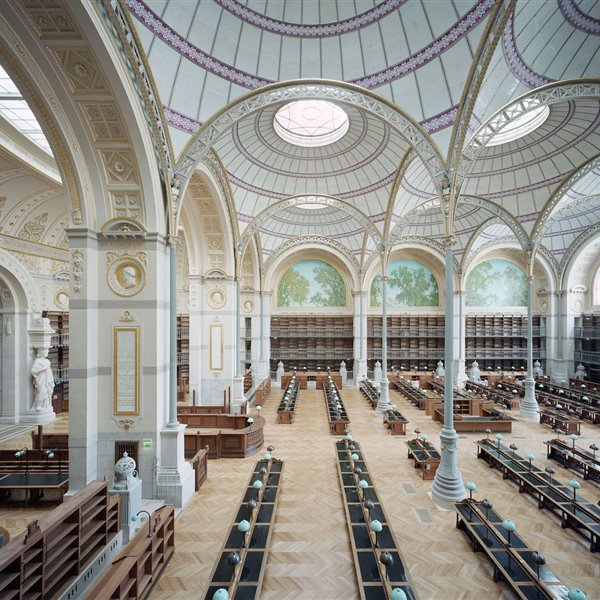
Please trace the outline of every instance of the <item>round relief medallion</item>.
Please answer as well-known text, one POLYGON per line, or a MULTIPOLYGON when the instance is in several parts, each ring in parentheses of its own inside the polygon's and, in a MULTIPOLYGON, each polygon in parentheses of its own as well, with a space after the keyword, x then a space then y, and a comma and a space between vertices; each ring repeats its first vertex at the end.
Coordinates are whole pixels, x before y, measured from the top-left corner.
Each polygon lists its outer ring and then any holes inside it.
POLYGON ((571 302, 571 309, 575 312, 581 312, 583 309, 583 302, 580 300, 575 300, 571 302))
POLYGON ((254 302, 250 299, 245 299, 242 304, 242 308, 245 313, 251 313, 254 309, 254 302))
POLYGON ((216 288, 209 291, 207 295, 207 302, 209 306, 215 309, 219 309, 223 307, 226 302, 226 297, 225 290, 221 288, 216 288))
POLYGON ((541 312, 546 313, 548 309, 548 304, 546 301, 542 301, 540 305, 541 312))
POLYGON ((132 257, 124 257, 114 261, 110 266, 108 272, 108 282, 109 286, 114 293, 120 296, 127 297, 135 296, 144 288, 146 281, 146 274, 145 269, 139 261, 132 257))
POLYGON ((55 293, 54 300, 56 306, 61 310, 67 310, 69 303, 69 297, 68 290, 64 289, 60 289, 55 293))

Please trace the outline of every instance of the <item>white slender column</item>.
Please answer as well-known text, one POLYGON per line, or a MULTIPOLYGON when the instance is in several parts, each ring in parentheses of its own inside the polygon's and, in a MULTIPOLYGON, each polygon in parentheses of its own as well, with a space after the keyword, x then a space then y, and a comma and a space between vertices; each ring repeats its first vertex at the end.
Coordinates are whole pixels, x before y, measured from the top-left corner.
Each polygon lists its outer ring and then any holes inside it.
POLYGON ((454 383, 457 389, 461 390, 464 389, 465 383, 468 379, 465 367, 465 321, 464 314, 465 292, 460 290, 455 293, 455 299, 458 310, 458 330, 457 342, 458 356, 456 360, 456 377, 454 383))
POLYGON ((437 505, 444 508, 449 508, 451 502, 458 501, 465 497, 465 492, 461 474, 457 462, 457 441, 458 437, 453 424, 453 356, 454 352, 453 343, 453 331, 454 327, 453 318, 453 277, 452 254, 452 239, 445 239, 445 377, 444 400, 444 424, 440 434, 441 456, 440 464, 435 475, 432 487, 432 498, 437 505))
POLYGON ((167 428, 177 428, 179 424, 177 418, 177 242, 174 236, 169 241, 170 277, 169 320, 170 324, 169 329, 170 333, 169 374, 169 410, 167 428))
POLYGON ((240 291, 240 280, 236 277, 235 284, 235 306, 234 325, 235 329, 234 346, 234 358, 235 362, 234 369, 234 376, 232 382, 232 412, 239 412, 239 408, 244 401, 245 403, 245 397, 243 387, 243 382, 244 378, 241 372, 240 339, 241 335, 240 326, 241 296, 240 291))
POLYGON ((380 385, 380 397, 375 411, 376 416, 381 417, 384 411, 389 408, 389 385, 387 363, 387 283, 388 279, 387 274, 382 276, 382 362, 382 379, 380 385))
POLYGON ((355 384, 358 386, 358 382, 359 376, 367 376, 367 363, 366 352, 367 348, 366 339, 366 314, 364 302, 367 293, 363 291, 353 292, 354 302, 354 364, 353 368, 355 384))
POLYGON ((258 336, 260 347, 259 367, 257 373, 258 383, 270 377, 270 302, 271 292, 260 292, 260 326, 258 336))
POLYGON ((533 377, 533 342, 532 319, 533 287, 533 276, 527 276, 528 303, 527 310, 528 317, 527 326, 527 375, 524 383, 525 393, 520 410, 520 414, 525 420, 532 421, 539 421, 539 407, 535 397, 535 381, 533 377))

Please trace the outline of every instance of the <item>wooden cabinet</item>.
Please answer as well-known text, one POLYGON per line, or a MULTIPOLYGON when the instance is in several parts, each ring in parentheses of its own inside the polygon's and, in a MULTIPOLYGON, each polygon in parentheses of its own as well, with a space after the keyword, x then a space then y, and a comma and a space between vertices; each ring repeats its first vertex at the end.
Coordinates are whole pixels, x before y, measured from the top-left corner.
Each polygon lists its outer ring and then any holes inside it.
POLYGON ((591 383, 600 383, 600 314, 583 314, 582 316, 575 319, 575 327, 573 328, 574 346, 574 355, 573 372, 579 363, 584 364, 587 374, 587 381, 591 383))
POLYGON ((119 533, 119 498, 109 496, 107 482, 96 481, 77 493, 69 500, 38 521, 33 521, 25 532, 0 549, 0 598, 6 600, 23 598, 44 600, 59 597, 102 549, 119 533))

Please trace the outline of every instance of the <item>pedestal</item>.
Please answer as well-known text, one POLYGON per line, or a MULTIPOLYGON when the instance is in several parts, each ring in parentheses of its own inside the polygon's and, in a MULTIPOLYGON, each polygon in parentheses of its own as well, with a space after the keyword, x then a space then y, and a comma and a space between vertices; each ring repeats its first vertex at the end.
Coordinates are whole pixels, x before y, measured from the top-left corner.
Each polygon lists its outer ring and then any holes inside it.
POLYGON ((527 377, 524 381, 525 394, 520 406, 520 416, 527 421, 539 422, 539 407, 535 397, 535 381, 533 378, 527 377))
POLYGON ((341 378, 342 384, 344 386, 346 385, 347 381, 347 371, 346 364, 343 360, 340 364, 339 374, 341 378))
POLYGON ((161 462, 157 477, 156 495, 167 503, 173 504, 178 508, 184 507, 195 491, 194 487, 194 472, 191 466, 184 458, 184 437, 185 425, 179 425, 175 427, 162 429, 160 433, 161 437, 161 462))
POLYGON ((463 390, 465 387, 465 382, 468 381, 468 377, 466 371, 465 359, 458 359, 456 362, 455 374, 456 372, 455 387, 459 390, 463 390))
POLYGON ((231 412, 237 414, 241 413, 241 406, 246 400, 244 393, 244 380, 243 376, 233 377, 232 384, 231 407, 231 412))
POLYGON ((21 414, 19 420, 20 423, 24 423, 41 424, 48 423, 56 419, 56 413, 51 408, 41 411, 32 410, 21 414))
POLYGON ((465 496, 465 490, 461 475, 457 463, 457 452, 456 454, 458 436, 455 430, 443 428, 440 433, 441 457, 440 464, 435 475, 432 487, 432 499, 438 507, 445 509, 451 509, 451 502, 456 502, 462 500, 465 496))
POLYGON ((123 544, 127 544, 131 538, 135 530, 135 525, 131 518, 141 509, 142 497, 142 479, 136 478, 133 482, 129 484, 127 488, 110 488, 108 493, 120 496, 120 506, 119 510, 120 518, 120 527, 123 533, 123 544))
POLYGON ((389 409, 389 382, 386 376, 381 380, 380 387, 380 397, 376 409, 375 413, 377 417, 381 418, 384 412, 389 409))

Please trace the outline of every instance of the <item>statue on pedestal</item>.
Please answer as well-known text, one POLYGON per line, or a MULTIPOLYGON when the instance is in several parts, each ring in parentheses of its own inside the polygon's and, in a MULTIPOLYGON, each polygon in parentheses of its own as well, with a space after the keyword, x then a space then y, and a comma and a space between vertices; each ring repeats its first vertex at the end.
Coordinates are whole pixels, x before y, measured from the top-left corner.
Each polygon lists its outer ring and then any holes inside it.
POLYGON ((541 363, 537 360, 536 360, 533 365, 533 373, 534 377, 542 377, 544 373, 542 368, 541 367, 541 363))
POLYGON ((381 369, 381 364, 378 360, 375 364, 374 369, 374 374, 373 378, 375 382, 376 383, 380 382, 383 376, 382 367, 381 369))
POLYGON ((32 408, 39 412, 50 410, 52 407, 51 399, 54 388, 54 379, 50 362, 47 357, 49 351, 44 348, 36 348, 36 357, 32 363, 31 374, 33 378, 34 392, 34 400, 32 408))
POLYGON ((480 381, 480 372, 479 368, 478 363, 477 361, 473 361, 470 371, 470 379, 474 381, 480 381))
POLYGON ((440 359, 437 364, 437 369, 436 367, 435 373, 436 375, 441 377, 445 376, 445 371, 443 362, 440 359))
POLYGON ((576 369, 575 379, 583 381, 587 379, 587 374, 585 368, 582 363, 579 363, 579 364, 576 369))

